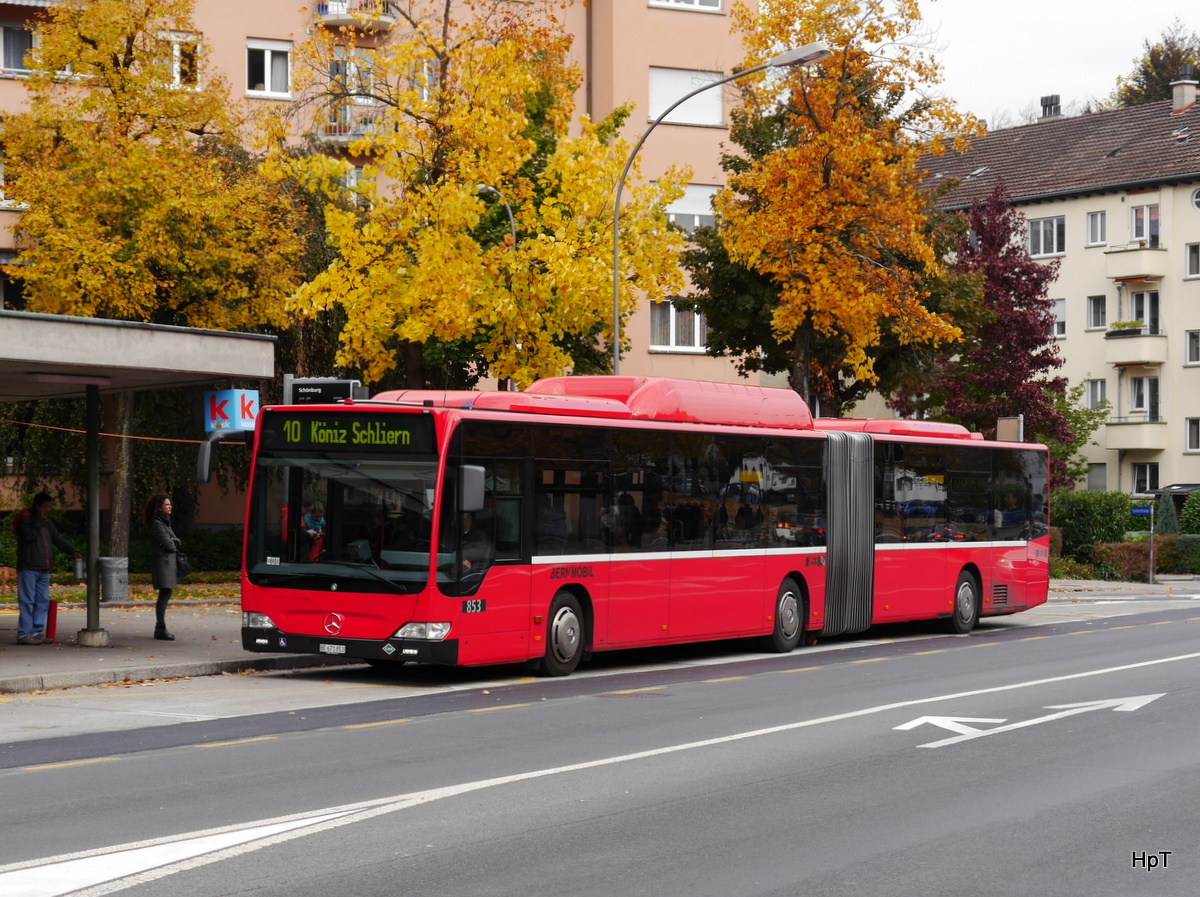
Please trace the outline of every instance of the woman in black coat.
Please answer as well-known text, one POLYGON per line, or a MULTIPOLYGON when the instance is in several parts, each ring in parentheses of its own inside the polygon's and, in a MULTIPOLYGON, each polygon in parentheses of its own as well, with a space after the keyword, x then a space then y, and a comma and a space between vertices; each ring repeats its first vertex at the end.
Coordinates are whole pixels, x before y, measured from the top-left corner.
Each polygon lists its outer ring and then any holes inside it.
POLYGON ((174 534, 171 525, 172 501, 166 494, 154 494, 145 506, 144 521, 147 530, 152 559, 152 585, 159 591, 156 606, 156 625, 153 638, 161 640, 174 640, 174 636, 167 631, 165 623, 165 612, 173 590, 177 584, 177 572, 176 559, 181 540, 174 534))

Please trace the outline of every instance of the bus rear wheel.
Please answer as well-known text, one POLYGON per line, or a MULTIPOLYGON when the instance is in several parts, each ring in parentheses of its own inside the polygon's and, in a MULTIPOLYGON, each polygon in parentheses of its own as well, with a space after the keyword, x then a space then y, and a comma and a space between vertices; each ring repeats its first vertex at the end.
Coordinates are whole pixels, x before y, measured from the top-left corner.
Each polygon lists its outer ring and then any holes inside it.
POLYGON ((947 623, 948 631, 952 634, 967 634, 976 626, 980 615, 980 604, 979 587, 974 575, 964 569, 959 575, 953 598, 953 611, 947 623))
POLYGON ((576 669, 582 657, 585 645, 583 615, 578 599, 570 593, 564 591, 557 594, 551 604, 547 617, 546 646, 541 665, 541 673, 551 676, 567 676, 576 669))
POLYGON ((784 580, 777 595, 774 618, 774 632, 769 636, 762 637, 763 650, 774 653, 789 653, 797 647, 802 636, 805 616, 805 604, 803 594, 798 584, 790 577, 784 580))

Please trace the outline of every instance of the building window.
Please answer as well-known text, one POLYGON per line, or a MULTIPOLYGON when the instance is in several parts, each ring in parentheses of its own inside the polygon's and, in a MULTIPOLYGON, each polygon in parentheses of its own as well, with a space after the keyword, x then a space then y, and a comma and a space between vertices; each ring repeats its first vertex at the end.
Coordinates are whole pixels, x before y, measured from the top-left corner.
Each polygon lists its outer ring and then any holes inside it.
POLYGON ((1092 212, 1087 214, 1087 245, 1092 246, 1106 244, 1106 212, 1100 211, 1098 212, 1092 212))
POLYGON ((1192 243, 1186 245, 1186 268, 1185 277, 1200 277, 1200 243, 1192 243))
MULTIPOLYGON (((723 77, 721 73, 701 71, 650 67, 648 119, 656 120, 676 101, 699 87, 717 82, 723 77)), ((719 126, 723 124, 723 95, 721 90, 707 90, 674 109, 664 122, 675 124, 719 126)))
POLYGON ((1186 451, 1193 452, 1200 452, 1200 418, 1187 418, 1185 430, 1186 434, 1186 451))
POLYGON ((1152 247, 1157 247, 1159 243, 1159 215, 1158 205, 1150 205, 1136 206, 1131 209, 1131 236, 1134 241, 1143 242, 1152 247))
POLYGON ((1102 379, 1087 381, 1086 399, 1088 409, 1095 410, 1107 401, 1106 396, 1106 391, 1107 381, 1102 379))
POLYGON ((649 6, 672 7, 678 7, 707 10, 719 11, 721 8, 721 0, 650 0, 649 6))
POLYGON ((707 326, 703 315, 697 312, 677 309, 671 300, 650 303, 651 351, 666 351, 703 352, 707 339, 707 326))
POLYGON ((670 204, 666 210, 668 221, 689 233, 693 233, 696 227, 705 226, 713 226, 715 222, 712 211, 712 199, 718 190, 715 186, 693 185, 686 186, 684 196, 670 204))
POLYGON ((1053 301, 1053 308, 1054 320, 1051 326, 1050 336, 1057 339, 1066 337, 1066 299, 1057 299, 1053 301))
POLYGON ((1159 489, 1159 480, 1158 463, 1135 463, 1131 464, 1133 485, 1132 493, 1143 494, 1159 489))
POLYGON ((1148 422, 1158 422, 1159 404, 1159 383, 1157 377, 1132 377, 1130 381, 1130 411, 1144 416, 1144 420, 1148 422))
POLYGON ((199 86, 200 39, 198 35, 184 32, 169 32, 161 35, 170 58, 171 74, 171 86, 187 88, 199 86))
POLYGON ((1102 295, 1087 297, 1087 329, 1103 329, 1107 326, 1106 313, 1106 296, 1102 295))
POLYGON ((1060 216, 1049 218, 1028 220, 1030 254, 1034 256, 1043 256, 1064 253, 1065 245, 1065 217, 1060 216))
POLYGON ((251 39, 247 43, 247 91, 248 95, 277 98, 290 98, 290 64, 291 42, 251 39))
POLYGON ((1200 330, 1186 331, 1185 338, 1185 364, 1200 364, 1200 330))
POLYGON ((1095 491, 1107 491, 1107 483, 1106 464, 1102 463, 1091 464, 1087 475, 1086 488, 1095 491))
POLYGON ((1133 319, 1142 322, 1142 332, 1146 334, 1160 334, 1159 305, 1159 292, 1153 291, 1133 292, 1131 300, 1133 319))
POLYGON ((1200 209, 1200 189, 1197 189, 1192 192, 1191 197, 1191 202, 1194 208, 1200 209))
POLYGON ((28 71, 27 57, 34 47, 34 32, 23 25, 5 25, 0 27, 2 31, 3 70, 23 73, 28 71))

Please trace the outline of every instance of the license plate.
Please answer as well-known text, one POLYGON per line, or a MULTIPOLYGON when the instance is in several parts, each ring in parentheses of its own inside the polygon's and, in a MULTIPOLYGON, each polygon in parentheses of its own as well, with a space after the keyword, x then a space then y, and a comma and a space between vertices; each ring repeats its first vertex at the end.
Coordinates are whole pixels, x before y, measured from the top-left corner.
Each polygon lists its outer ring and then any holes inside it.
POLYGON ((346 654, 346 645, 328 644, 322 643, 318 645, 320 653, 333 654, 346 654))

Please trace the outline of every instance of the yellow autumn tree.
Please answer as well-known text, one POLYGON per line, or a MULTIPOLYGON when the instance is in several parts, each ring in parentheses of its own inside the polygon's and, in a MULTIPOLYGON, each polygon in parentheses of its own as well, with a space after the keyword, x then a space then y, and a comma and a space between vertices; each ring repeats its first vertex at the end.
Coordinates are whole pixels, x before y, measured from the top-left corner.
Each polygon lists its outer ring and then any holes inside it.
MULTIPOLYGON (((62 0, 49 9, 39 27, 40 43, 27 61, 29 109, 3 119, 5 199, 24 209, 16 227, 18 261, 2 270, 21 283, 27 311, 226 329, 246 329, 287 322, 284 301, 299 285, 298 265, 303 252, 293 207, 283 187, 263 177, 237 145, 240 125, 227 83, 207 62, 204 44, 192 25, 192 0, 62 0)), ((127 542, 134 461, 130 439, 117 442, 111 551, 121 555, 127 542)), ((163 488, 167 465, 143 451, 145 488, 163 488)), ((130 435, 136 410, 130 395, 117 396, 118 431, 130 435)), ((181 511, 196 488, 187 480, 170 484, 181 511)))
MULTIPOLYGON (((400 363, 409 387, 426 385, 425 359, 434 346, 467 345, 480 367, 521 384, 572 368, 577 352, 611 339, 613 192, 629 147, 614 138, 614 121, 572 123, 573 97, 582 76, 566 59, 570 44, 554 14, 562 4, 538 0, 522 4, 494 0, 422 0, 390 7, 399 20, 394 28, 375 32, 366 17, 354 27, 320 28, 299 48, 293 119, 278 119, 266 133, 277 148, 267 170, 352 200, 328 208, 325 225, 340 257, 294 296, 293 307, 301 315, 318 315, 337 305, 346 312, 338 363, 361 369, 368 380, 377 380, 400 363), (297 154, 289 145, 300 131, 325 151, 297 154)), ((634 191, 621 213, 621 314, 631 313, 638 296, 660 299, 682 286, 675 255, 681 240, 667 225, 664 207, 681 194, 688 172, 676 171, 634 191)))
POLYGON ((227 83, 208 65, 191 23, 192 0, 66 0, 47 11, 39 45, 29 61, 30 111, 4 119, 6 199, 25 207, 16 232, 20 263, 4 270, 23 282, 26 307, 32 311, 231 329, 284 322, 283 300, 297 287, 296 264, 302 250, 284 190, 239 161, 236 144, 240 122, 234 117, 227 83))
POLYGON ((920 40, 921 20, 918 0, 774 0, 754 8, 735 4, 732 17, 747 49, 746 68, 766 60, 784 48, 823 39, 833 55, 819 66, 790 69, 755 82, 746 91, 745 115, 770 122, 759 135, 759 152, 739 164, 715 202, 723 242, 731 260, 771 278, 781 291, 772 322, 775 338, 792 348, 791 386, 810 400, 813 335, 837 336, 845 347, 844 375, 875 382, 869 348, 878 344, 884 325, 902 343, 936 343, 956 339, 960 333, 949 320, 925 309, 923 283, 940 273, 926 220, 927 198, 921 194, 918 158, 955 143, 961 150, 978 126, 960 115, 950 101, 930 96, 940 80, 939 66, 920 40))

